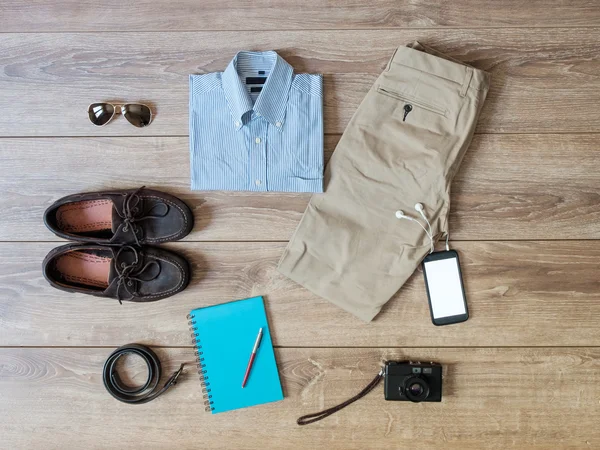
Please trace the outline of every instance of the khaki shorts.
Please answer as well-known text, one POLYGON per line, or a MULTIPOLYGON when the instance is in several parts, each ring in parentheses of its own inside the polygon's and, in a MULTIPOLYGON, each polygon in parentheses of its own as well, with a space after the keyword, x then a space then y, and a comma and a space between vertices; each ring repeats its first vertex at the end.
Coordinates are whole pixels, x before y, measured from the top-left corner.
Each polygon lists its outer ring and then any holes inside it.
POLYGON ((402 286, 430 251, 431 241, 425 230, 414 221, 397 219, 396 211, 401 210, 408 216, 420 221, 429 232, 427 225, 415 208, 415 204, 420 203, 424 206, 423 212, 431 223, 433 242, 447 233, 450 204, 450 184, 471 141, 489 86, 489 74, 448 58, 416 42, 410 46, 398 48, 386 68, 369 91, 348 125, 325 171, 326 193, 313 196, 295 233, 281 258, 278 269, 284 275, 365 321, 370 321, 378 314, 382 307, 402 286))

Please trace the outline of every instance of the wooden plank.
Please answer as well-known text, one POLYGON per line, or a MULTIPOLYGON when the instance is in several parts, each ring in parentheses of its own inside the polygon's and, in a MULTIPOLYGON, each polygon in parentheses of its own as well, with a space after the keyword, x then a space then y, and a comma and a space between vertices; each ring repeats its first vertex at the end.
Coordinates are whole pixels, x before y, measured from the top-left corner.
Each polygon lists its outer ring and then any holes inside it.
POLYGON ((597 119, 600 112, 600 63, 597 57, 600 29, 545 28, 411 31, 407 30, 319 31, 228 32, 29 34, 0 34, 0 91, 0 110, 11 112, 0 116, 0 136, 188 135, 188 74, 193 73, 223 70, 236 51, 244 48, 255 49, 275 48, 299 71, 319 72, 325 75, 325 129, 327 133, 341 133, 367 91, 384 67, 397 46, 418 39, 460 60, 492 73, 492 86, 478 126, 478 132, 504 133, 561 132, 585 132, 600 131, 600 124, 597 119), (90 124, 86 112, 88 104, 95 101, 143 101, 155 106, 156 120, 149 128, 137 129, 121 119, 99 129, 90 124), (134 41, 144 45, 130 45, 134 41))
MULTIPOLYGON (((3 448, 87 449, 122 448, 170 449, 175 448, 312 449, 316 448, 339 449, 436 448, 470 450, 520 448, 537 449, 560 448, 579 449, 598 448, 600 444, 598 401, 600 390, 597 378, 600 367, 600 351, 596 348, 486 349, 279 349, 276 354, 286 398, 281 402, 215 415, 204 413, 199 383, 190 370, 172 390, 149 404, 132 406, 117 402, 103 388, 101 378, 102 363, 112 349, 14 349, 0 349, 0 426, 3 448), (444 366, 444 393, 442 403, 385 402, 381 385, 363 399, 321 422, 304 427, 297 426, 295 420, 301 415, 334 405, 354 395, 374 377, 382 359, 408 359, 441 362, 444 366)), ((194 358, 191 349, 157 349, 166 373, 194 358)), ((145 376, 140 366, 136 382, 145 376)))
POLYGON ((301 3, 289 0, 254 0, 251 5, 244 0, 210 1, 179 0, 175 2, 161 1, 144 1, 133 3, 111 0, 100 3, 89 0, 55 0, 51 2, 39 0, 24 3, 19 0, 4 0, 0 8, 0 29, 5 32, 114 31, 117 23, 120 30, 135 31, 166 31, 255 30, 258 23, 262 30, 307 29, 419 28, 456 27, 504 27, 595 26, 600 18, 600 10, 595 2, 587 0, 572 0, 567 3, 559 0, 537 0, 526 2, 515 0, 463 0, 459 2, 424 0, 376 0, 368 3, 360 2, 307 0, 301 3))
POLYGON ((0 346, 120 345, 129 341, 140 341, 155 345, 189 345, 186 315, 191 309, 257 295, 265 295, 275 344, 279 346, 591 346, 600 345, 600 292, 597 272, 600 255, 600 241, 568 241, 522 242, 461 242, 453 245, 460 253, 470 313, 470 321, 458 326, 434 327, 431 323, 424 285, 420 269, 388 304, 373 322, 366 324, 279 274, 276 267, 286 243, 171 243, 170 248, 187 256, 192 265, 192 281, 188 289, 174 297, 153 303, 119 305, 116 300, 64 293, 49 287, 41 275, 41 261, 55 243, 0 243, 0 346))
MULTIPOLYGON (((195 212, 196 227, 187 240, 206 241, 289 240, 309 202, 310 194, 207 192, 190 192, 189 186, 188 138, 114 138, 62 138, 0 139, 0 165, 4 170, 0 183, 0 209, 4 212, 0 225, 0 240, 21 241, 59 240, 43 226, 42 213, 51 203, 62 196, 85 191, 141 186, 145 184, 174 193, 190 204, 195 212)), ((597 157, 598 137, 594 134, 574 135, 476 135, 453 185, 450 227, 453 240, 572 239, 600 239, 600 201, 600 161, 597 157)), ((326 139, 326 159, 330 156, 340 136, 328 135, 326 139)))

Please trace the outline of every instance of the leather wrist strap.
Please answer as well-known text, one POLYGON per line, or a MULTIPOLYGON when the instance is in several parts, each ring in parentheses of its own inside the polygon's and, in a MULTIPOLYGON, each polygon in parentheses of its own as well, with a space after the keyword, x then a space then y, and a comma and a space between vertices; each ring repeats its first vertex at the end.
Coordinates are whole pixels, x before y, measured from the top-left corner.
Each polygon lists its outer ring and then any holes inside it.
POLYGON ((384 376, 383 369, 377 375, 361 392, 344 402, 338 405, 319 412, 305 415, 297 419, 297 425, 305 425, 319 421, 331 415, 347 406, 366 395, 376 387, 384 376))
POLYGON ((118 348, 109 356, 104 365, 103 372, 103 378, 104 386, 111 395, 118 400, 125 403, 136 404, 143 404, 155 399, 166 391, 172 386, 176 384, 178 378, 182 372, 184 364, 181 364, 180 368, 169 378, 162 388, 157 389, 161 376, 161 366, 160 361, 155 353, 149 348, 143 345, 137 344, 129 344, 118 348), (142 386, 136 387, 131 387, 126 385, 122 382, 116 369, 116 364, 121 357, 128 354, 137 355, 143 359, 148 369, 148 377, 146 381, 142 386))

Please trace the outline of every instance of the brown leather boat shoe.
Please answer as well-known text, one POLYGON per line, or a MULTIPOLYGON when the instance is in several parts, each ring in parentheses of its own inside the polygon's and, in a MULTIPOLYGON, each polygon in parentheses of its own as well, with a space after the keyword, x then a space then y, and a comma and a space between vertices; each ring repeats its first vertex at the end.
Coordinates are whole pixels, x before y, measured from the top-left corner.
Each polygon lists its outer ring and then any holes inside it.
POLYGON ((43 274, 52 287, 68 292, 75 292, 97 296, 118 299, 119 301, 148 302, 159 300, 176 294, 184 289, 189 282, 190 274, 188 262, 182 257, 172 252, 157 248, 125 246, 119 247, 111 246, 76 244, 69 244, 54 249, 45 258, 43 264, 43 274))
POLYGON ((139 244, 147 243, 152 244, 178 240, 189 234, 193 226, 193 215, 190 209, 183 201, 167 193, 143 188, 135 190, 107 191, 78 194, 60 198, 44 212, 44 221, 47 227, 58 236, 69 240, 110 245, 139 244))

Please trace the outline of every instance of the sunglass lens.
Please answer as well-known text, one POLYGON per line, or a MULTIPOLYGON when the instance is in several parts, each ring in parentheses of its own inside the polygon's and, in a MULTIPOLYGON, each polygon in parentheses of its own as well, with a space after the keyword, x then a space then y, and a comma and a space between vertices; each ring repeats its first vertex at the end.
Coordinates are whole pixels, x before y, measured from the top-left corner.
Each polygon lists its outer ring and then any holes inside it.
POLYGON ((137 104, 129 104, 124 107, 125 108, 124 115, 127 120, 133 125, 137 127, 144 127, 150 124, 151 119, 152 115, 149 107, 145 105, 137 104))
POLYGON ((95 125, 100 126, 104 125, 113 117, 114 113, 114 109, 113 105, 106 103, 96 103, 89 106, 88 112, 90 121, 95 125))

